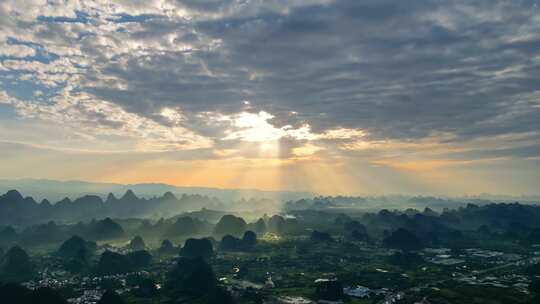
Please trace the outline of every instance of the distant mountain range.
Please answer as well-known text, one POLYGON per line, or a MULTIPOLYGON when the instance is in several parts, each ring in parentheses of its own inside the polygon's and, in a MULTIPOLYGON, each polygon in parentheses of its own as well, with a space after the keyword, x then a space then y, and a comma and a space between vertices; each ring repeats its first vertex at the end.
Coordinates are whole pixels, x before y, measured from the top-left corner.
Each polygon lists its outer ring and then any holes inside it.
POLYGON ((281 209, 282 203, 269 199, 242 199, 231 202, 224 202, 216 198, 197 194, 183 194, 178 197, 171 192, 166 192, 162 195, 149 198, 138 197, 132 190, 128 190, 120 196, 110 193, 105 198, 95 195, 85 195, 75 199, 65 198, 54 203, 46 199, 38 202, 30 196, 25 196, 16 190, 10 190, 0 196, 0 227, 8 225, 22 227, 52 221, 63 224, 76 223, 82 221, 87 221, 109 217, 114 218, 168 218, 182 213, 208 209, 233 211, 242 211, 250 213, 256 213, 275 212, 281 209))
POLYGON ((192 195, 197 194, 210 197, 214 197, 226 203, 242 199, 259 198, 271 199, 279 201, 287 201, 313 197, 314 193, 304 192, 270 191, 251 189, 227 189, 196 187, 180 187, 167 184, 155 183, 132 184, 101 183, 81 181, 61 181, 42 179, 0 179, 0 193, 4 193, 10 190, 15 189, 38 200, 47 199, 52 202, 61 200, 66 197, 73 199, 86 195, 100 195, 111 193, 119 197, 123 195, 126 191, 131 190, 141 197, 148 198, 163 195, 163 193, 170 192, 177 196, 184 194, 192 195))
POLYGON ((184 195, 178 198, 170 191, 161 196, 149 199, 137 197, 132 190, 128 190, 121 196, 117 198, 114 194, 110 193, 105 200, 95 195, 85 195, 73 200, 67 197, 53 204, 45 198, 39 203, 30 196, 25 197, 18 190, 10 190, 4 194, 0 196, 0 225, 22 226, 53 221, 61 223, 73 223, 108 217, 126 218, 133 217, 158 217, 164 215, 172 215, 183 212, 205 208, 223 208, 223 203, 217 199, 198 195, 184 195))

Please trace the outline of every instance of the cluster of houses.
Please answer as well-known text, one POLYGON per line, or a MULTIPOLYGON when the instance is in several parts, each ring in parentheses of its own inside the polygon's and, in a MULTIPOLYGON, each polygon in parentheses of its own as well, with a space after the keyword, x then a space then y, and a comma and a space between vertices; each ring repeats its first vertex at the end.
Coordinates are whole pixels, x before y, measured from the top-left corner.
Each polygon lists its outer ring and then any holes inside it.
POLYGON ((465 276, 454 279, 459 282, 465 283, 470 285, 489 286, 501 288, 513 288, 521 292, 525 293, 529 293, 528 287, 530 282, 529 278, 523 275, 513 274, 508 275, 498 276, 487 276, 483 277, 477 276, 465 276))
POLYGON ((21 285, 33 290, 42 287, 49 287, 55 289, 60 289, 68 287, 73 289, 74 293, 78 296, 67 299, 69 303, 78 304, 94 304, 98 302, 105 290, 100 287, 101 283, 104 281, 115 281, 120 287, 114 290, 120 294, 131 291, 132 287, 127 285, 127 277, 133 275, 145 277, 149 276, 149 272, 143 271, 103 276, 97 276, 93 277, 87 276, 74 276, 67 272, 62 270, 52 271, 45 270, 39 274, 39 278, 35 280, 25 282, 21 285))

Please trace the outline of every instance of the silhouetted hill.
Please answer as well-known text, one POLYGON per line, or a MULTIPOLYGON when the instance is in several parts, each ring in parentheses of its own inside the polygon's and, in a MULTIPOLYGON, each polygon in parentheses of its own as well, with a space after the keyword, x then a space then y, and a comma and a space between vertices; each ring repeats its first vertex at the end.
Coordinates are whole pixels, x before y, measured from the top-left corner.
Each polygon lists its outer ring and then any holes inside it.
POLYGON ((178 260, 176 264, 167 275, 165 287, 169 291, 174 292, 185 293, 200 296, 206 295, 216 288, 217 284, 217 279, 210 265, 208 265, 202 257, 190 258, 183 257, 178 260))
POLYGON ((207 233, 211 230, 211 225, 207 222, 192 218, 188 216, 183 216, 178 218, 177 218, 175 223, 166 231, 165 236, 168 237, 172 237, 191 236, 200 234, 207 233))
POLYGON ((4 194, 0 196, 0 223, 9 224, 16 224, 22 222, 26 222, 27 220, 37 216, 39 212, 38 204, 30 197, 25 198, 16 190, 10 190, 4 194))
POLYGON ((256 245, 257 241, 257 236, 254 232, 250 231, 246 231, 241 239, 230 235, 225 235, 221 240, 219 245, 219 249, 223 251, 245 251, 250 250, 256 245))
POLYGON ((57 253, 60 257, 69 259, 72 258, 87 257, 91 255, 97 248, 97 246, 95 242, 86 241, 82 238, 78 236, 73 236, 64 242, 58 249, 57 253))
POLYGON ((58 226, 54 221, 47 222, 49 223, 31 226, 25 229, 22 233, 20 237, 19 242, 27 245, 36 245, 43 244, 51 242, 60 242, 66 239, 67 231, 58 226))
POLYGON ((132 269, 138 269, 149 266, 152 260, 152 256, 148 251, 144 250, 137 250, 139 251, 134 251, 127 254, 127 256, 130 262, 132 269))
MULTIPOLYGON (((0 226, 10 225, 21 227, 53 221, 57 223, 71 223, 96 219, 102 219, 106 217, 117 218, 152 218, 169 217, 173 214, 181 214, 188 215, 194 219, 199 219, 203 221, 217 222, 225 213, 220 211, 213 211, 205 208, 218 208, 224 210, 237 209, 247 201, 243 200, 231 203, 227 206, 217 199, 196 194, 176 196, 171 192, 167 192, 163 195, 150 198, 138 197, 132 190, 128 190, 119 198, 109 192, 105 201, 100 196, 94 195, 85 195, 75 199, 65 198, 52 205, 47 199, 38 204, 32 197, 25 197, 16 190, 11 190, 0 196, 0 226)), ((254 208, 260 207, 264 209, 268 200, 250 200, 249 204, 254 208)))
POLYGON ((129 188, 141 196, 146 198, 150 198, 161 195, 166 192, 170 192, 179 198, 182 194, 190 195, 197 194, 203 196, 214 197, 223 202, 229 202, 246 198, 265 198, 282 201, 293 200, 313 197, 313 193, 303 192, 275 191, 268 191, 253 189, 224 189, 205 187, 181 187, 165 184, 155 183, 129 184, 102 183, 79 181, 61 181, 41 179, 19 179, 15 180, 5 179, 0 179, 0 194, 11 189, 19 189, 19 191, 36 198, 46 198, 52 201, 57 201, 65 197, 69 197, 73 199, 89 194, 94 195, 102 195, 108 193, 112 193, 118 197, 122 196, 129 188))
POLYGON ((98 302, 96 303, 99 304, 121 304, 125 303, 121 296, 116 293, 116 292, 111 290, 107 290, 102 296, 98 302))
POLYGON ((223 211, 213 210, 205 208, 202 208, 201 210, 190 212, 177 216, 178 217, 188 216, 192 218, 210 222, 212 223, 216 223, 225 215, 230 214, 229 212, 223 211))
POLYGON ((101 240, 114 239, 124 237, 125 233, 122 227, 110 218, 106 218, 98 221, 94 221, 87 226, 89 226, 86 234, 89 239, 96 240, 101 240))
POLYGON ((106 201, 95 195, 87 195, 73 200, 65 198, 52 205, 47 199, 37 204, 34 199, 30 197, 24 198, 17 190, 11 190, 0 196, 0 225, 12 225, 23 226, 52 221, 70 223, 70 222, 87 221, 95 218, 100 219, 107 217, 122 218, 157 216, 159 214, 176 214, 195 209, 200 209, 205 206, 214 206, 222 204, 215 199, 197 195, 183 195, 179 198, 169 192, 162 196, 149 199, 137 197, 133 191, 129 190, 119 199, 112 194, 108 195, 106 201))
POLYGON ((13 227, 9 226, 0 229, 0 246, 9 246, 14 243, 17 239, 18 237, 17 233, 13 227))
POLYGON ((87 241, 78 236, 74 236, 67 240, 61 245, 56 253, 65 269, 73 273, 78 273, 84 270, 89 268, 91 259, 97 247, 96 243, 87 241))
POLYGON ((176 254, 178 251, 178 249, 173 245, 171 241, 166 239, 167 240, 163 240, 159 248, 158 249, 158 253, 162 255, 167 255, 176 254))
POLYGON ((210 240, 205 238, 199 239, 190 238, 186 240, 184 246, 181 248, 180 253, 181 256, 191 258, 199 257, 206 258, 210 258, 213 254, 213 248, 212 244, 210 240))
POLYGON ((129 249, 136 251, 144 250, 146 247, 146 245, 142 237, 138 235, 132 239, 128 245, 129 249))
POLYGON ((214 235, 221 236, 229 234, 235 236, 241 236, 246 230, 247 225, 243 218, 237 217, 233 215, 224 215, 217 224, 214 229, 214 235))
POLYGON ((363 197, 355 196, 320 196, 312 198, 307 197, 302 199, 289 201, 284 204, 284 209, 289 211, 306 210, 317 210, 338 209, 342 212, 346 210, 356 210, 360 209, 372 212, 376 212, 382 209, 394 210, 393 209, 403 210, 408 208, 421 210, 427 208, 440 212, 446 209, 455 209, 461 207, 465 207, 469 204, 473 204, 481 206, 497 203, 505 203, 509 201, 518 201, 523 204, 536 205, 540 205, 540 197, 536 196, 523 197, 499 196, 452 197, 416 196, 394 195, 388 196, 367 196, 363 197))
POLYGON ((29 289, 21 285, 13 283, 3 284, 5 285, 0 284, 0 295, 2 303, 13 304, 65 304, 69 303, 61 296, 61 294, 51 288, 47 287, 42 287, 32 290, 29 289))
POLYGON ((101 275, 109 275, 113 274, 126 273, 134 271, 139 270, 143 267, 147 267, 151 263, 152 255, 148 251, 144 250, 140 250, 131 252, 125 255, 118 253, 110 251, 106 251, 101 255, 97 265, 94 270, 95 273, 101 275))
POLYGON ((242 248, 242 240, 231 235, 225 235, 221 240, 219 245, 219 249, 223 251, 240 251, 242 248))
POLYGON ((130 261, 128 257, 119 253, 109 251, 105 251, 101 256, 95 270, 95 273, 101 275, 107 275, 130 272, 132 269, 130 261))
POLYGON ((8 250, 2 258, 0 262, 0 277, 3 281, 8 282, 21 282, 32 278, 35 274, 35 268, 30 259, 27 253, 21 248, 16 245, 8 250))
POLYGON ((256 222, 248 224, 247 227, 247 229, 251 230, 259 234, 263 234, 266 233, 267 229, 265 221, 261 218, 256 221, 256 222))

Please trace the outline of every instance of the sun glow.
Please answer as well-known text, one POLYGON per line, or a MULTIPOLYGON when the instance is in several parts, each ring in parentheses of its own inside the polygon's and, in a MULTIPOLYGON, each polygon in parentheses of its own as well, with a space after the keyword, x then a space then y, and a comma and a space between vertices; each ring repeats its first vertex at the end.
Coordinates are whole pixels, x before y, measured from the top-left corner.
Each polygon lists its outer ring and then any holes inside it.
POLYGON ((284 130, 275 127, 267 121, 275 117, 267 112, 262 111, 258 113, 253 113, 243 112, 231 117, 224 116, 222 120, 230 120, 235 130, 227 132, 227 136, 223 140, 229 140, 238 139, 250 142, 263 142, 274 141, 284 136, 284 130))
POLYGON ((359 140, 367 135, 365 131, 340 127, 326 130, 320 133, 313 132, 310 124, 304 123, 296 127, 291 125, 277 126, 273 123, 274 115, 265 111, 253 112, 244 111, 235 114, 205 113, 204 117, 205 121, 211 121, 223 129, 223 136, 220 140, 228 144, 227 148, 216 150, 215 155, 224 158, 224 163, 232 164, 237 161, 239 166, 234 168, 235 187, 246 188, 277 189, 307 189, 330 193, 336 187, 343 191, 343 185, 349 184, 342 168, 334 162, 326 163, 316 155, 327 149, 329 141, 342 141, 359 140), (327 141, 323 146, 322 141, 327 141), (310 169, 315 166, 315 170, 310 169))

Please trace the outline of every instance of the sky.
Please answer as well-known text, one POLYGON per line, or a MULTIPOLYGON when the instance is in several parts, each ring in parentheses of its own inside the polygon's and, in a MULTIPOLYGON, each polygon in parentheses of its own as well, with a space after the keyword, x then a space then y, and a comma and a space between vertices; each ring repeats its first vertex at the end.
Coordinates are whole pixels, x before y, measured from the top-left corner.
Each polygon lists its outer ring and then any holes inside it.
POLYGON ((404 1, 370 0, 128 0, 105 1, 5 0, 0 1, 0 178, 39 178, 127 183, 160 182, 183 186, 311 191, 324 194, 382 194, 386 193, 458 195, 483 193, 531 195, 540 193, 540 3, 532 0, 412 0, 404 1))

